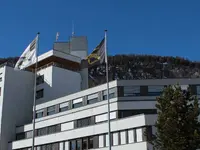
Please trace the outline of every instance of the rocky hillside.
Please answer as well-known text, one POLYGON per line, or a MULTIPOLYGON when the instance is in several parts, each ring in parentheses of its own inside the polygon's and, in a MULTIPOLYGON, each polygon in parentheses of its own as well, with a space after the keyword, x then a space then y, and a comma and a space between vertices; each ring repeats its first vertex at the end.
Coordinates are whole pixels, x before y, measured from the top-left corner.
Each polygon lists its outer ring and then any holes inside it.
MULTIPOLYGON (((117 55, 115 56, 110 56, 109 59, 109 80, 121 79, 125 79, 129 80, 134 79, 146 79, 167 78, 196 78, 200 77, 200 62, 194 62, 178 57, 166 57, 147 55, 117 55)), ((100 65, 102 66, 96 66, 89 69, 89 79, 90 77, 89 84, 90 86, 94 86, 100 84, 105 83, 105 65, 100 65)), ((18 58, 14 57, 10 58, 1 58, 0 60, 0 64, 7 62, 9 62, 9 64, 15 64, 18 58)))

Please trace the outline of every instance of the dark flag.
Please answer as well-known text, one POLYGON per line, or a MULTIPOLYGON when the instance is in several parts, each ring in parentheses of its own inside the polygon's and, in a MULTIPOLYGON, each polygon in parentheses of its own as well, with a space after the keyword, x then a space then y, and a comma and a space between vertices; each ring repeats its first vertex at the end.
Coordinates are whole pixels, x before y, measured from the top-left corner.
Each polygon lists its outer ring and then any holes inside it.
POLYGON ((87 56, 86 60, 88 65, 87 66, 87 67, 91 67, 95 65, 102 64, 105 60, 105 37, 100 43, 92 52, 89 56, 87 56))

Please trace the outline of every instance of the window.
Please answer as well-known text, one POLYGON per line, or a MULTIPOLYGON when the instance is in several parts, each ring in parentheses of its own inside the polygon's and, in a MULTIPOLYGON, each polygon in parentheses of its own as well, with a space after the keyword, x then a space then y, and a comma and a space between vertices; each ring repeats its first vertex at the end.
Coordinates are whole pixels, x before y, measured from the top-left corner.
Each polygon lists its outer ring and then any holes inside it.
POLYGON ((77 142, 77 149, 75 150, 81 150, 82 148, 82 143, 81 139, 78 139, 77 142))
POLYGON ((134 110, 120 110, 119 113, 119 118, 123 118, 132 116, 140 114, 157 114, 157 110, 155 109, 137 109, 139 110, 136 109, 134 110))
MULTIPOLYGON (((112 88, 110 89, 109 90, 109 99, 116 97, 115 96, 115 94, 116 88, 112 88)), ((103 93, 103 100, 107 100, 107 90, 104 90, 103 93)))
POLYGON ((45 110, 39 110, 37 111, 36 112, 36 118, 39 118, 43 117, 44 111, 45 110))
POLYGON ((2 81, 2 77, 0 77, 0 83, 2 81))
POLYGON ((43 98, 44 94, 44 89, 42 89, 37 91, 36 92, 36 99, 38 99, 43 98))
POLYGON ((52 107, 48 107, 47 110, 47 114, 48 116, 51 115, 55 114, 55 106, 50 106, 52 107))
POLYGON ((77 108, 82 106, 83 100, 82 98, 74 100, 73 101, 73 108, 77 108))
POLYGON ((90 137, 89 140, 89 149, 90 149, 94 148, 93 137, 90 137))
POLYGON ((47 135, 47 128, 40 128, 42 129, 37 129, 37 136, 47 135))
POLYGON ((38 85, 44 83, 44 75, 41 75, 37 77, 36 84, 38 85))
POLYGON ((18 140, 25 139, 25 133, 20 133, 16 134, 16 139, 18 140))
POLYGON ((98 100, 98 93, 93 94, 89 95, 87 97, 88 104, 92 104, 97 102, 98 100))
POLYGON ((156 86, 148 86, 148 96, 157 96, 161 95, 162 92, 164 88, 164 85, 160 85, 156 86))
POLYGON ((140 96, 140 86, 124 86, 124 96, 128 96, 126 97, 131 96, 140 96))
POLYGON ((200 85, 197 85, 196 87, 197 95, 200 95, 200 85))
POLYGON ((70 103, 66 102, 64 103, 63 103, 59 105, 59 112, 62 112, 68 110, 68 106, 69 104, 70 103))
POLYGON ((82 148, 83 150, 87 150, 88 148, 88 138, 84 138, 83 141, 82 148))
POLYGON ((76 140, 74 140, 70 142, 70 150, 76 150, 76 140))
POLYGON ((59 150, 59 143, 52 143, 54 144, 50 144, 52 145, 52 149, 50 150, 59 150))
POLYGON ((56 125, 47 127, 48 129, 48 134, 57 133, 55 132, 60 132, 61 130, 60 125, 56 125))
POLYGON ((26 138, 32 138, 32 131, 28 131, 27 133, 26 131, 26 138))
POLYGON ((87 117, 87 118, 77 120, 77 126, 78 128, 87 126, 92 124, 91 117, 87 117))

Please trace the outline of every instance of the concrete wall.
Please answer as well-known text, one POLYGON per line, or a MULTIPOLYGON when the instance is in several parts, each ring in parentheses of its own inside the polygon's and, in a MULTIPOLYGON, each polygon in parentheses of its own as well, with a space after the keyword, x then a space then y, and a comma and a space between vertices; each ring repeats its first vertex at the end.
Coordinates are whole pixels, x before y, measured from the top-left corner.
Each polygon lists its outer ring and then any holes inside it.
POLYGON ((32 119, 33 94, 33 90, 34 78, 33 73, 29 72, 21 71, 16 71, 12 68, 8 67, 5 67, 5 72, 4 93, 2 103, 3 108, 1 111, 2 118, 1 121, 1 137, 0 150, 6 150, 8 145, 9 140, 10 141, 15 140, 15 127, 23 124, 30 123, 32 119))
MULTIPOLYGON (((102 123, 98 124, 95 125, 82 128, 75 129, 61 132, 54 134, 38 137, 36 137, 35 142, 36 145, 41 145, 50 143, 57 142, 65 141, 78 138, 81 137, 86 137, 88 136, 102 134, 107 133, 108 129, 108 125, 107 122, 102 123)), ((146 122, 146 119, 144 118, 151 116, 153 117, 153 115, 135 115, 137 116, 129 117, 124 119, 116 120, 111 121, 111 130, 112 132, 117 131, 139 127, 152 124, 151 120, 148 120, 151 122, 146 122)), ((30 147, 32 142, 32 140, 30 139, 24 139, 26 140, 14 141, 12 144, 12 148, 15 149, 21 148, 24 147, 30 147)))
POLYGON ((51 101, 60 97, 62 97, 69 94, 77 92, 81 90, 81 77, 80 73, 75 72, 57 67, 53 66, 49 66, 49 67, 43 69, 38 72, 38 75, 44 75, 44 83, 37 86, 37 90, 44 89, 44 97, 37 100, 37 104, 43 103, 49 101, 51 101))
MULTIPOLYGON (((5 85, 4 87, 5 79, 5 68, 7 67, 1 67, 0 70, 0 76, 1 80, 0 85, 1 90, 0 101, 0 125, 2 124, 2 113, 3 103, 4 93, 4 89, 5 85)), ((0 135, 1 135, 1 127, 3 126, 0 126, 0 135)), ((1 136, 0 136, 0 140, 1 140, 1 136)))

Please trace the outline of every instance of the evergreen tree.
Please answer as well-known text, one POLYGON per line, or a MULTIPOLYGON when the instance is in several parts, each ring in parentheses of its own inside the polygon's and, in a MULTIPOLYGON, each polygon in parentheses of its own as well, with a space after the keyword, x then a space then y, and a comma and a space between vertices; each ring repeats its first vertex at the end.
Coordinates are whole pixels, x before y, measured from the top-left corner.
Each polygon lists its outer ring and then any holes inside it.
POLYGON ((198 100, 197 97, 191 94, 191 90, 189 88, 185 91, 184 92, 178 84, 176 85, 166 87, 160 97, 157 98, 157 102, 156 107, 158 110, 158 116, 156 124, 157 132, 153 141, 153 146, 154 144, 155 149, 162 150, 195 150, 199 148, 200 143, 200 128, 198 120, 199 112, 198 100))

